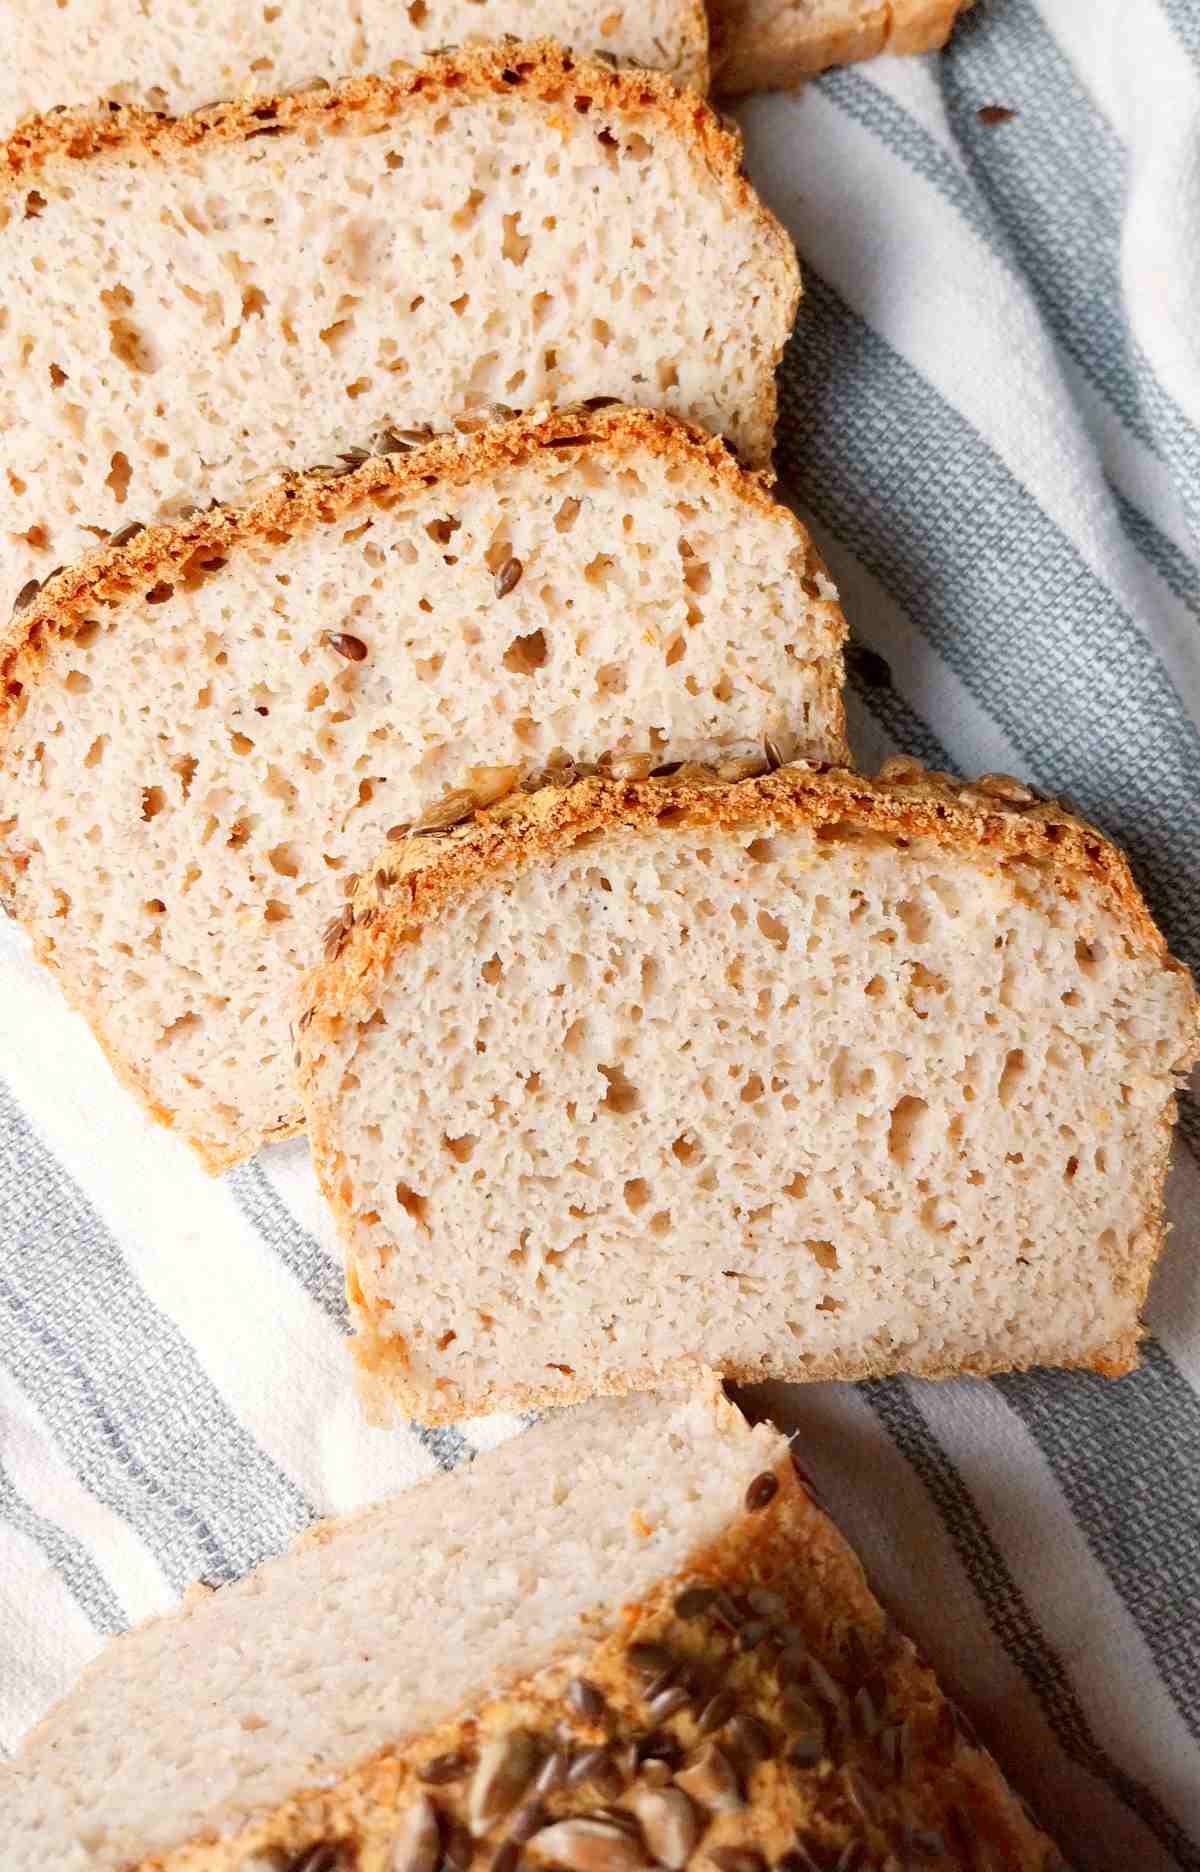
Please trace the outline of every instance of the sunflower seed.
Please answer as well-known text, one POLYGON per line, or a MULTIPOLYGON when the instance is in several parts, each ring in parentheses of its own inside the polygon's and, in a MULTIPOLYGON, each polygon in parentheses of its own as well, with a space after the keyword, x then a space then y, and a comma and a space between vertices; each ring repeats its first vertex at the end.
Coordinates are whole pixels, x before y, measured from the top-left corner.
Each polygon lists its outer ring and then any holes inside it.
POLYGON ((818 1695, 837 1715, 842 1722, 847 1722, 849 1715, 849 1701, 844 1691, 821 1662, 813 1656, 809 1661, 810 1681, 818 1695))
POLYGON ((521 580, 524 568, 522 562, 514 557, 510 557, 500 568, 495 575, 494 587, 496 596, 502 598, 510 594, 521 580))
POLYGON ((353 447, 339 453, 339 459, 353 467, 357 467, 370 459, 370 451, 362 447, 353 447))
POLYGON ((486 808, 511 793, 520 776, 519 766, 480 766, 470 768, 466 775, 467 785, 480 809, 486 808))
POLYGON ((757 1648, 771 1633, 772 1627, 769 1620, 751 1620, 740 1627, 738 1638, 740 1648, 747 1651, 757 1648))
POLYGON ((814 1712, 812 1725, 803 1729, 792 1741, 787 1752, 786 1760, 791 1766, 801 1770, 807 1770, 817 1765, 827 1755, 823 1725, 818 1713, 814 1712))
POLYGON ((503 1817, 515 1807, 529 1785, 538 1764, 538 1749, 529 1732, 518 1730, 503 1736, 489 1738, 480 1749, 478 1763, 467 1795, 466 1818, 472 1837, 481 1838, 503 1817))
POLYGON ((771 1472, 763 1472, 747 1488, 745 1496, 745 1507, 748 1512, 758 1512, 768 1506, 778 1493, 779 1485, 777 1476, 771 1472))
POLYGON ((911 1835, 909 1843, 912 1850, 922 1857, 928 1859, 935 1859, 943 1855, 945 1850, 945 1841, 941 1832, 934 1829, 917 1829, 911 1835))
POLYGON ((430 1785, 442 1785, 463 1780, 475 1765, 475 1756, 465 1751, 455 1751, 441 1754, 433 1758, 417 1771, 420 1780, 430 1785))
POLYGON ((676 1773, 676 1784, 708 1809, 717 1812, 734 1811, 744 1804, 736 1773, 728 1757, 715 1742, 708 1741, 690 1757, 688 1765, 676 1773))
POLYGON ((326 646, 347 660, 359 662, 365 659, 368 653, 366 644, 358 637, 347 633, 333 632, 325 632, 323 639, 326 646))
POLYGON ((679 1684, 662 1689, 657 1696, 647 1698, 647 1714, 656 1722, 665 1720, 685 1707, 691 1700, 688 1690, 679 1684))
POLYGON ((320 1842, 303 1851, 290 1862, 287 1872, 333 1872, 342 1864, 342 1851, 340 1846, 332 1842, 320 1842))
POLYGON ((809 1669, 809 1655, 805 1646, 798 1644, 788 1644, 779 1655, 775 1664, 775 1673, 777 1681, 782 1688, 789 1684, 807 1681, 809 1669))
POLYGON ((532 1837, 527 1849, 536 1856, 565 1868, 567 1872, 640 1872, 647 1862, 643 1847, 625 1828, 610 1819, 587 1816, 576 1816, 553 1823, 532 1837))
POLYGON ((630 1805, 639 1820, 646 1843, 654 1860, 672 1872, 680 1872, 687 1863, 699 1839, 701 1830, 700 1816, 686 1793, 678 1788, 639 1788, 630 1795, 630 1805))
POLYGON ((346 912, 343 912, 328 923, 323 934, 323 949, 326 960, 334 960, 339 955, 349 931, 346 912))
POLYGON ((1031 788, 1014 777, 999 773, 989 773, 980 777, 975 784, 979 792, 1014 805, 1028 805, 1036 799, 1036 795, 1031 788))
POLYGON ((684 1590, 674 1601, 674 1610, 677 1615, 687 1621, 700 1616, 709 1610, 718 1595, 716 1588, 705 1586, 695 1586, 684 1590))
POLYGON ((426 810, 422 816, 411 825, 411 836, 426 836, 449 830, 470 816, 477 809, 473 792, 465 789, 458 789, 450 792, 426 810))
POLYGON ((716 768, 716 775, 719 780, 726 783, 735 783, 762 775, 770 770, 770 763, 764 754, 729 757, 720 761, 716 768))
POLYGON ((666 1667, 645 1686, 644 1696, 647 1701, 653 1700, 670 1687, 676 1684, 681 1672, 682 1666, 679 1660, 671 1659, 666 1667))
POLYGON ((786 1610, 786 1603, 782 1595, 772 1590, 757 1588, 748 1591, 747 1600, 750 1608, 760 1616, 775 1619, 782 1618, 786 1610))
POLYGON ((629 781, 639 781, 648 777, 654 766, 656 757, 649 753, 631 753, 623 755, 606 757, 601 763, 602 771, 614 780, 629 781))
POLYGON ((821 1872, 816 1861, 801 1842, 797 1841, 796 1845, 789 1851, 784 1853, 775 1864, 774 1872, 821 1872))
POLYGON ((683 1758, 683 1749, 677 1737, 664 1730, 656 1730, 641 1738, 638 1743, 639 1759, 647 1766, 653 1761, 662 1761, 673 1769, 679 1766, 683 1758))
POLYGON ((508 1826, 508 1838, 519 1846, 525 1843, 545 1824, 545 1810, 540 1800, 535 1798, 525 1802, 517 1809, 508 1826))
POLYGON ((520 1846, 510 1838, 501 1844, 494 1855, 488 1872, 515 1872, 520 1858, 520 1846))
POLYGON ((567 1772, 566 1785, 572 1788, 588 1781, 612 1799, 622 1792, 623 1782, 609 1752, 605 1747, 598 1746, 583 1751, 573 1760, 567 1772))
POLYGON ((847 1793, 852 1804, 864 1821, 869 1821, 878 1813, 879 1803, 878 1796, 858 1771, 853 1766, 847 1766, 843 1771, 847 1793))
POLYGON ((420 1796, 414 1805, 402 1815, 393 1840, 388 1865, 388 1872, 435 1872, 441 1849, 437 1812, 427 1796, 420 1796))
POLYGON ((110 535, 108 544, 113 547, 121 547, 127 544, 147 529, 143 523, 134 521, 127 524, 110 535))
POLYGON ((742 1622, 743 1616, 733 1599, 727 1592, 719 1591, 712 1607, 712 1615, 732 1631, 739 1629, 742 1622))
POLYGON ((726 1740, 737 1749, 744 1762, 754 1765, 769 1758, 773 1752, 773 1738, 766 1724, 756 1717, 747 1713, 737 1715, 730 1727, 726 1740))
POLYGON ((867 1686, 862 1686, 855 1694, 853 1700, 853 1714, 855 1723, 860 1733, 867 1739, 873 1739, 878 1733, 881 1726, 881 1721, 875 1703, 867 1686))
POLYGON ((897 754, 887 758, 878 769, 878 779, 893 784, 912 784, 926 778, 925 771, 920 762, 910 756, 897 754))
POLYGON ((391 842, 398 842, 408 836, 410 831, 410 824, 406 822, 392 826, 386 833, 387 840, 391 842))
POLYGON ((624 1782, 632 1781, 637 1775, 640 1764, 638 1744, 632 1740, 618 1747, 614 1756, 615 1765, 624 1782))
POLYGON ((442 1872, 467 1872, 475 1853, 474 1841, 467 1828, 457 1819, 449 1817, 446 1822, 441 1864, 442 1872))
POLYGON ((701 1711, 697 1719, 697 1725, 700 1735, 708 1734, 724 1726, 736 1712, 737 1704, 734 1696, 729 1690, 722 1690, 712 1697, 701 1711))
POLYGON ((12 606, 12 615, 15 616, 27 608, 37 596, 41 588, 41 582, 34 577, 25 583, 17 594, 12 606))
POLYGON ((753 1848, 719 1847, 707 1849, 707 1857, 719 1868, 719 1872, 766 1872, 766 1862, 762 1854, 753 1848))
POLYGON ((575 1677, 568 1682, 565 1693, 567 1700, 578 1713, 588 1719, 593 1721, 602 1717, 607 1707, 605 1699, 595 1685, 582 1677, 575 1677))
POLYGON ((543 1761, 535 1776, 533 1783, 533 1792, 537 1795, 544 1795, 562 1786, 566 1780, 568 1761, 568 1755, 564 1749, 555 1748, 543 1761))
POLYGON ((785 756, 779 742, 767 735, 763 743, 764 751, 769 767, 773 771, 785 765, 785 756))

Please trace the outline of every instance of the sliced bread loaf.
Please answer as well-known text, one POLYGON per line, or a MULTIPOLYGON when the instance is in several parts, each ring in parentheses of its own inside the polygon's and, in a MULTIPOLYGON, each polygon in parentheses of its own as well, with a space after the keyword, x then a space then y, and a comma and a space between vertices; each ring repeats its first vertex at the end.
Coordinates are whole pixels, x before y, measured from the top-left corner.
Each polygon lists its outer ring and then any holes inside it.
POLYGON ((287 1032, 296 975, 314 959, 356 870, 446 788, 461 790, 451 818, 505 790, 525 770, 571 750, 727 759, 741 772, 800 751, 842 758, 841 617, 832 586, 801 525, 715 440, 662 415, 613 408, 540 414, 413 449, 393 434, 380 439, 388 454, 288 482, 245 507, 143 532, 55 578, 0 642, 0 869, 18 914, 127 1081, 217 1169, 299 1123, 287 1032))
POLYGON ((342 1229, 366 1395, 425 1421, 679 1379, 703 1362, 742 1380, 954 1373, 1058 1363, 1118 1374, 1136 1361, 1139 1309, 1162 1234, 1161 1201, 1177 1082, 1200 1048, 1197 996, 1187 971, 1169 959, 1120 855, 1094 831, 1004 776, 963 787, 901 763, 877 781, 792 768, 736 785, 694 772, 638 783, 599 778, 502 801, 468 827, 393 850, 356 892, 337 957, 314 971, 299 1024, 303 1082, 316 1168, 342 1229))
POLYGON ((946 41, 957 15, 974 0, 710 0, 714 88, 727 95, 759 90, 787 89, 825 68, 886 53, 909 54, 939 49, 946 41))
POLYGON ((794 316, 799 281, 793 248, 740 174, 741 143, 700 100, 658 74, 617 72, 545 44, 445 54, 388 80, 371 79, 167 121, 134 111, 40 119, 8 140, 0 169, 0 248, 6 314, 0 328, 0 599, 129 523, 175 516, 191 504, 236 499, 257 473, 329 460, 382 424, 443 427, 458 415, 604 394, 681 414, 730 439, 753 466, 769 460, 775 409, 774 368, 794 316))
POLYGON ((302 0, 292 4, 249 8, 240 0, 175 0, 173 5, 132 6, 125 0, 5 0, 5 16, 22 49, 0 67, 0 136, 28 115, 57 106, 90 105, 112 100, 181 115, 214 98, 291 89, 321 78, 331 80, 388 70, 448 45, 545 35, 581 49, 598 49, 622 62, 666 70, 679 81, 704 87, 707 79, 707 28, 702 0, 496 0, 302 0))
POLYGON ((778 1432, 749 1428, 711 1383, 688 1398, 665 1395, 594 1405, 547 1421, 453 1476, 442 1477, 352 1520, 325 1524, 241 1583, 192 1596, 181 1612, 120 1637, 0 1774, 6 1872, 475 1872, 518 1865, 572 1872, 759 1872, 924 1864, 1048 1872, 1062 1864, 916 1652, 872 1598, 860 1567, 812 1496, 778 1432))

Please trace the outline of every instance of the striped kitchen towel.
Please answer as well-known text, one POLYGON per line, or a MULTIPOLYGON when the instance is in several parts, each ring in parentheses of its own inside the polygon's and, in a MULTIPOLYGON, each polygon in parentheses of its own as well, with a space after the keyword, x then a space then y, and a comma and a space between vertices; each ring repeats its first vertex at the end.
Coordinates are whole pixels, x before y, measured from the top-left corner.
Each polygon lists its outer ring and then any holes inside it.
MULTIPOLYGON (((1072 798, 1123 843, 1176 952, 1200 968, 1200 0, 980 0, 944 55, 833 72, 799 96, 750 100, 743 109, 752 174, 798 238, 808 290, 783 380, 780 468, 834 568, 854 630, 852 728, 864 764, 900 748, 949 769, 1008 769, 1072 798)), ((190 1580, 233 1578, 319 1514, 352 1508, 521 1429, 515 1418, 389 1436, 360 1422, 349 1390, 340 1266, 300 1142, 277 1147, 217 1182, 204 1177, 181 1144, 146 1125, 16 936, 0 931, 0 1744, 10 1747, 112 1631, 169 1605, 190 1580)), ((882 1593, 951 1683, 1081 1872, 1200 1872, 1200 1122, 1188 1104, 1169 1197, 1176 1230, 1154 1288, 1143 1368, 1115 1386, 1087 1376, 1039 1375, 937 1386, 903 1381, 767 1391, 749 1400, 800 1431, 810 1466, 882 1593)))

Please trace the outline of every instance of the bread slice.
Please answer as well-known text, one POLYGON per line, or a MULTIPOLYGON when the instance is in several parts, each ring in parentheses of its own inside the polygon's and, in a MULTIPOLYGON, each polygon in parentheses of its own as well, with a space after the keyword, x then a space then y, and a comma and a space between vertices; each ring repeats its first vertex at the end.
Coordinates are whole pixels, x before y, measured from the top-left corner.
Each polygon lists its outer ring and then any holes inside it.
POLYGON ((55 578, 0 644, 8 701, 0 706, 0 870, 19 916, 128 1083, 218 1169, 299 1124, 288 1037, 295 980, 313 959, 356 871, 448 787, 485 801, 568 749, 616 756, 654 746, 654 761, 717 756, 744 772, 804 750, 844 758, 841 646, 845 628, 832 585, 802 526, 718 442, 666 416, 617 408, 546 412, 408 450, 399 436, 380 438, 390 453, 269 490, 248 506, 145 532, 55 578))
POLYGON ((794 316, 799 280, 792 244, 740 175, 741 143, 694 93, 677 91, 661 74, 618 72, 543 43, 450 53, 398 74, 163 122, 139 111, 39 119, 4 145, 0 206, 6 318, 0 336, 0 599, 129 523, 176 516, 189 505, 234 499, 258 473, 330 460, 380 426, 444 428, 454 416, 604 395, 675 412, 729 438, 751 466, 769 460, 775 409, 774 368, 794 316))
POLYGON ((1048 1872, 1062 1864, 913 1648, 873 1600, 860 1567, 818 1505, 777 1431, 749 1427, 710 1381, 689 1397, 668 1394, 592 1405, 545 1422, 473 1464, 348 1521, 326 1523, 239 1584, 193 1595, 181 1612, 120 1637, 0 1775, 6 1872, 425 1872, 556 1866, 567 1872, 684 1872, 754 1872, 926 1862, 1048 1872))
POLYGON ((714 88, 727 96, 757 90, 788 89, 824 69, 884 53, 911 54, 937 49, 944 45, 958 13, 974 0, 710 0, 714 88))
POLYGON ((542 34, 583 50, 598 49, 623 63, 659 68, 703 90, 707 81, 707 27, 702 0, 484 0, 305 0, 286 6, 249 8, 239 0, 175 0, 175 5, 131 7, 128 0, 6 0, 5 13, 22 53, 0 67, 0 136, 28 115, 60 105, 94 105, 110 100, 178 114, 198 109, 209 99, 290 89, 312 81, 387 71, 448 45, 542 34))
POLYGON ((1045 1363, 1121 1373, 1136 1362, 1139 1308, 1162 1236, 1162 1192, 1178 1078, 1200 1050, 1200 1014, 1191 976, 1169 958, 1119 854, 1093 830, 1004 776, 964 787, 900 761, 877 780, 794 767, 736 785, 697 771, 641 782, 596 778, 503 801, 461 829, 393 848, 357 891, 333 960, 314 970, 300 1023, 301 1068, 315 1166, 342 1230, 367 1398, 426 1421, 683 1379, 703 1363, 745 1381, 993 1371, 1045 1363))

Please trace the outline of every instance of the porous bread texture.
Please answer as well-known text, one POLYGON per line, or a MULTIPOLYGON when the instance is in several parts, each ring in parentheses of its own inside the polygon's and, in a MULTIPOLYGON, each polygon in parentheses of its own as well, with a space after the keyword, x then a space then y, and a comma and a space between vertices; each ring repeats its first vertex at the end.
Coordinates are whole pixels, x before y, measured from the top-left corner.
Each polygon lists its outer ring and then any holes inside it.
POLYGON ((360 1361, 370 1406, 432 1420, 680 1378, 702 1363, 742 1380, 981 1372, 1043 1364, 1122 1372, 1136 1361, 1139 1309, 1162 1234, 1162 1193, 1177 1081, 1200 1050, 1196 992, 1187 971, 1169 959, 1120 855, 1094 831, 1001 776, 965 789, 904 764, 879 781, 790 769, 739 785, 592 780, 499 807, 441 843, 416 841, 359 891, 340 954, 309 978, 300 1028, 301 1072, 316 1169, 342 1229, 360 1361))
POLYGON ((249 8, 240 0, 173 0, 131 10, 127 0, 6 0, 5 15, 21 54, 0 67, 0 136, 28 115, 60 106, 96 105, 111 100, 180 115, 217 98, 276 91, 390 69, 452 44, 547 36, 569 45, 603 52, 624 63, 663 69, 678 81, 704 88, 707 80, 707 25, 702 0, 453 0, 284 0, 277 6, 249 8))
POLYGON ((831 66, 857 61, 882 53, 913 54, 938 49, 946 42, 957 15, 974 0, 710 0, 714 89, 727 95, 759 90, 786 89, 831 66))
POLYGON ((295 478, 247 507, 148 532, 57 577, 0 644, 0 871, 18 915, 127 1082, 218 1169, 299 1123, 288 1027, 297 972, 314 960, 348 883, 394 829, 478 768, 511 767, 499 787, 568 749, 596 756, 654 747, 656 759, 745 755, 769 737, 781 752, 844 756, 840 650, 845 628, 832 585, 802 526, 716 441, 661 415, 618 408, 542 413, 371 461, 341 478, 295 478))
POLYGON ((752 467, 769 462, 775 413, 774 372, 800 292, 794 249, 740 174, 741 142, 694 92, 676 90, 662 74, 618 72, 545 43, 448 53, 398 74, 163 122, 138 111, 42 118, 7 141, 0 194, 6 320, 0 333, 0 596, 8 597, 129 522, 174 517, 195 504, 234 499, 259 473, 331 460, 381 426, 444 428, 455 416, 603 395, 674 412, 728 437, 752 467))
POLYGON ((421 1487, 357 1519, 324 1526, 243 1582, 195 1597, 176 1615, 118 1640, 31 1738, 13 1770, 0 1771, 8 1872, 411 1872, 438 1859, 436 1825, 447 1862, 483 1871, 514 1836, 528 1840, 523 1862, 644 1868, 659 1851, 676 1870, 710 1868, 712 1851, 761 1853, 764 1864, 801 1847, 829 1866, 857 1843, 873 1862, 941 1832, 946 1850, 1011 1872, 1061 1872, 1050 1843, 869 1591, 857 1562, 812 1497, 785 1444, 767 1427, 750 1430, 709 1380, 686 1402, 665 1395, 593 1405, 539 1426, 469 1468, 421 1487), (600 1853, 615 1800, 624 1825, 619 1856, 576 1860, 560 1823, 584 1821, 583 1848, 600 1853), (557 1773, 536 1814, 528 1803, 537 1769, 557 1756, 562 1768, 591 1751, 594 1779, 557 1773), (672 1682, 686 1686, 665 1708, 650 1701, 665 1658, 672 1682), (424 1819, 434 1860, 419 1856, 413 1821, 424 1819))

